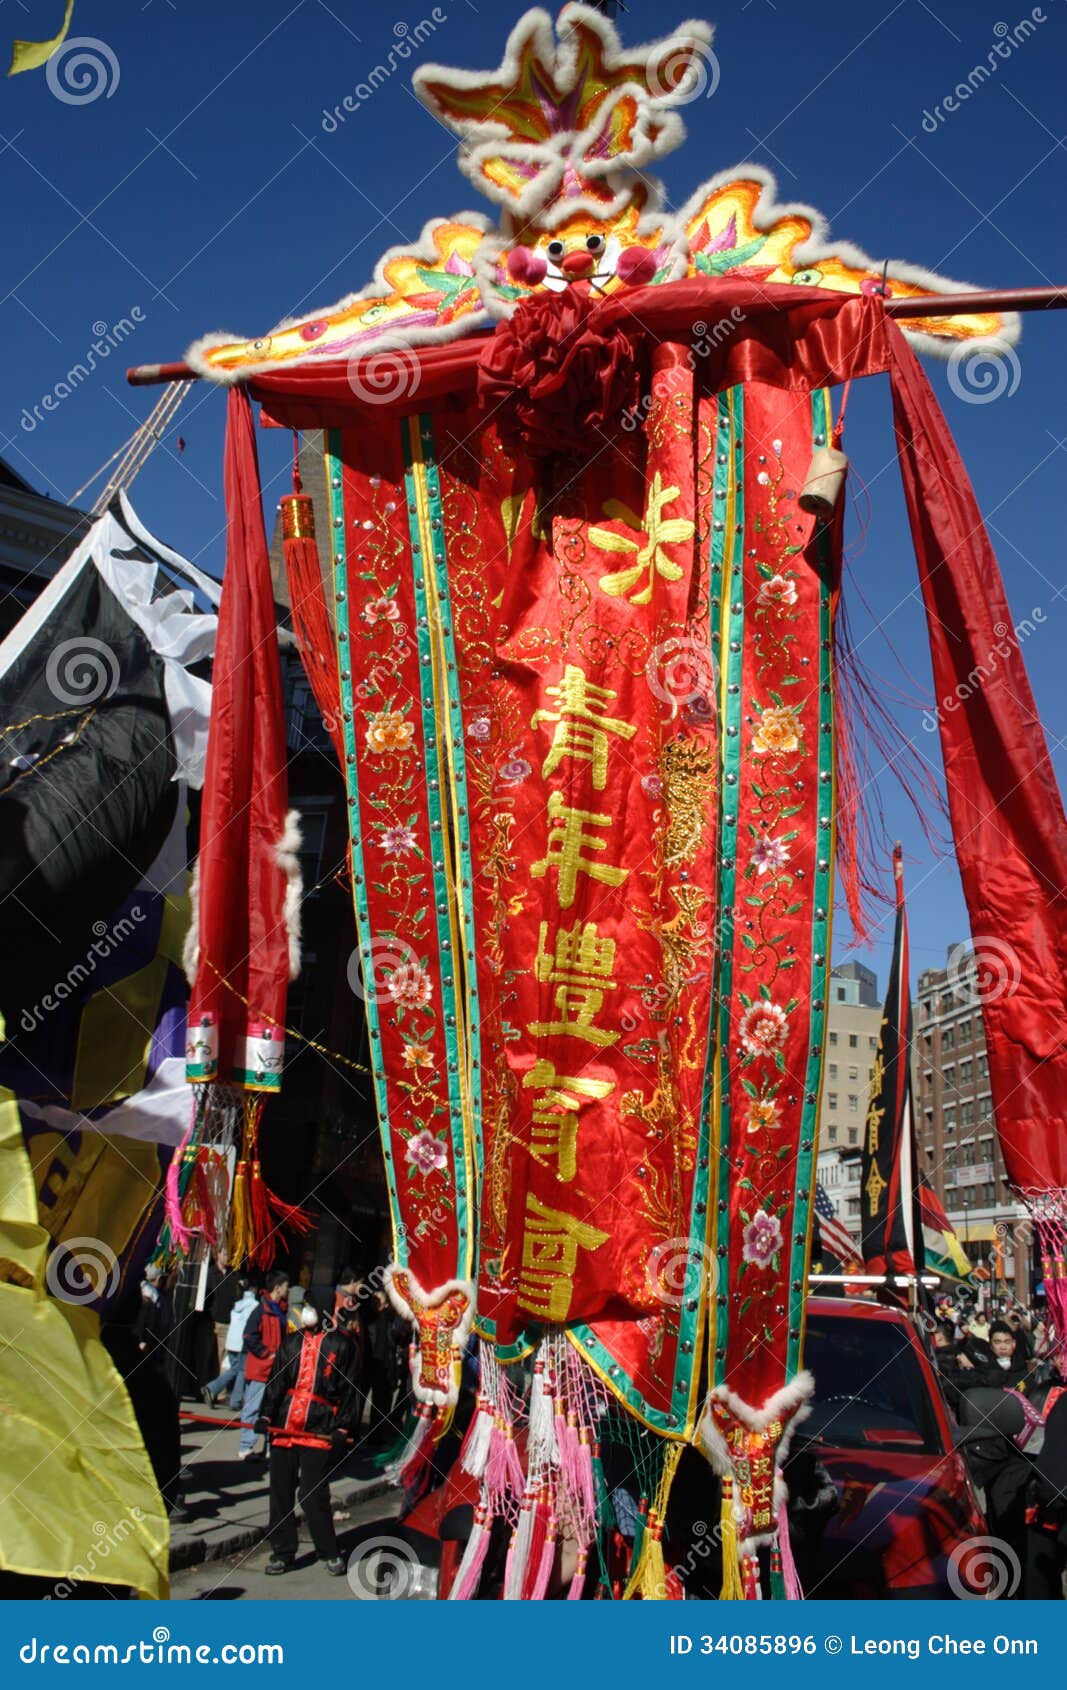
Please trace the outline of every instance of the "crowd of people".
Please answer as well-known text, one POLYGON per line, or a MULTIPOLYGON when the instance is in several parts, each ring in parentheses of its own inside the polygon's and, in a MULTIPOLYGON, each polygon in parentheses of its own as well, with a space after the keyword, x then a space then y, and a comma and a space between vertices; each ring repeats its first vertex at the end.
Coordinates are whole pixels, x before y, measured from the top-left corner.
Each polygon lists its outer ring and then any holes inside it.
POLYGON ((1062 1599, 1067 1568, 1067 1391, 1058 1370, 1052 1336, 1043 1318, 1007 1301, 1000 1308, 957 1304, 945 1299, 936 1312, 933 1345, 944 1392, 961 1428, 960 1445, 982 1500, 990 1534, 1010 1548, 1021 1570, 1016 1595, 1029 1598, 1062 1599))
POLYGON ((151 1413, 141 1420, 149 1453, 172 1522, 189 1518, 181 1496, 180 1400, 194 1390, 209 1408, 226 1403, 231 1421, 240 1416, 235 1460, 269 1460, 269 1575, 288 1572, 296 1556, 296 1508, 298 1500, 321 1565, 332 1577, 344 1574, 329 1496, 330 1481, 358 1447, 367 1451, 392 1440, 408 1409, 408 1324, 392 1310, 377 1273, 364 1277, 351 1267, 342 1268, 332 1289, 291 1282, 289 1271, 278 1268, 259 1276, 230 1270, 223 1250, 210 1265, 203 1308, 179 1321, 174 1310, 174 1277, 151 1264, 145 1271, 139 1311, 131 1332, 139 1366, 132 1371, 152 1393, 151 1413))

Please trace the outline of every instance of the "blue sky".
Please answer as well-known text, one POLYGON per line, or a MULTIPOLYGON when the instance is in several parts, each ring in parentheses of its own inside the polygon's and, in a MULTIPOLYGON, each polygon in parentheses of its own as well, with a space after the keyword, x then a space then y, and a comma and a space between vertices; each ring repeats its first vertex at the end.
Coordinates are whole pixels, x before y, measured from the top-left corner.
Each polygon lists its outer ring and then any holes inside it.
MULTIPOLYGON (((0 203, 4 204, 0 326, 6 361, 0 451, 39 488, 69 498, 148 412, 156 393, 126 387, 125 365, 179 357, 193 337, 212 328, 257 335, 285 315, 328 304, 365 283, 384 247, 416 236, 427 217, 483 207, 455 167, 452 141, 415 100, 401 71, 330 134, 321 119, 433 9, 422 0, 373 6, 336 0, 155 0, 119 7, 77 0, 72 33, 102 42, 107 94, 77 105, 55 97, 42 71, 0 82, 0 203), (37 421, 33 410, 100 333, 125 318, 133 332, 68 399, 37 421)), ((1062 93, 1067 51, 1067 2, 1051 0, 1034 9, 1017 0, 874 1, 722 0, 712 16, 720 75, 714 94, 685 108, 689 140, 661 169, 670 204, 679 205, 703 179, 736 162, 759 161, 777 173, 781 195, 819 206, 837 236, 981 286, 1067 283, 1067 170, 1062 93), (1023 17, 1038 26, 956 112, 922 122, 1023 17)), ((1015 620, 1042 614, 1024 650, 1062 784, 1067 768, 1067 688, 1063 687, 1067 588, 1061 508, 1065 472, 1067 312, 1028 317, 1010 390, 987 403, 966 403, 949 390, 943 367, 928 365, 991 529, 1015 620)), ((887 680, 902 681, 895 653, 930 702, 929 657, 895 462, 886 385, 870 381, 852 393, 846 441, 865 520, 853 513, 846 595, 865 658, 887 680)), ((196 388, 133 491, 148 527, 214 573, 221 568, 222 395, 196 388)), ((933 856, 892 778, 881 778, 877 801, 907 851, 913 966, 932 966, 968 928, 953 860, 933 856)), ((495 65, 518 4, 443 0, 445 18, 419 56, 475 68, 495 65)), ((0 0, 0 51, 15 35, 43 40, 57 29, 63 0, 0 0)), ((699 7, 632 0, 620 24, 629 42, 647 40, 699 7)), ((271 436, 261 446, 268 505, 286 488, 287 443, 271 436)), ((940 776, 937 747, 918 706, 896 710, 903 729, 940 776)), ((886 936, 858 955, 886 975, 886 936)), ((848 918, 839 910, 835 956, 848 954, 848 918)))

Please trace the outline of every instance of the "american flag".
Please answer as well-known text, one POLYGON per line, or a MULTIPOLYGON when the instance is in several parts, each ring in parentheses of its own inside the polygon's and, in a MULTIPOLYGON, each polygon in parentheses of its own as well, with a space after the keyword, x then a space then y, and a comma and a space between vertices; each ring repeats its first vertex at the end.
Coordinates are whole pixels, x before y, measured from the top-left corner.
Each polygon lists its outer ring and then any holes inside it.
POLYGON ((843 1266, 848 1267, 859 1262, 859 1252, 857 1243, 837 1217, 831 1200, 821 1183, 817 1181, 815 1200, 816 1219, 821 1243, 825 1251, 837 1259, 843 1266))

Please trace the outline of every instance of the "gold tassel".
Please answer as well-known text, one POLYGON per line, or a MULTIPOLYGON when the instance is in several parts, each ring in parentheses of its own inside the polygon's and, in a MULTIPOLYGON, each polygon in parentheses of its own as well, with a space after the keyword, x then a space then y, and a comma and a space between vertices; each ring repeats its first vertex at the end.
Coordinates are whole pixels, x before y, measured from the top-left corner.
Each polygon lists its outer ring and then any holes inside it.
POLYGON ((231 1203, 228 1249, 229 1261, 232 1268, 239 1268, 245 1263, 253 1246, 247 1162, 241 1159, 236 1166, 231 1203))
POLYGON ((654 1498, 649 1508, 637 1559, 624 1592, 624 1600, 636 1599, 661 1601, 667 1598, 665 1563, 662 1544, 662 1538, 670 1491, 682 1452, 682 1445, 672 1444, 668 1448, 654 1498))
POLYGON ((733 1508, 733 1480, 725 1477, 722 1482, 722 1499, 720 1524, 723 1580, 719 1600, 745 1600, 745 1593, 741 1573, 736 1523, 733 1508))

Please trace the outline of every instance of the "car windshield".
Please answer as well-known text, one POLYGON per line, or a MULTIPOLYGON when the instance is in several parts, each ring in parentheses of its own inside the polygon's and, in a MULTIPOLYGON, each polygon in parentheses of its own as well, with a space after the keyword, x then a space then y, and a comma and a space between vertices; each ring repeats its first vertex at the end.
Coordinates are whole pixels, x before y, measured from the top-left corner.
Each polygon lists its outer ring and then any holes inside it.
POLYGON ((899 1326, 886 1321, 857 1318, 823 1317, 813 1311, 808 1317, 804 1362, 816 1381, 811 1416, 799 1427, 799 1437, 843 1448, 896 1450, 902 1453, 943 1454, 943 1445, 927 1381, 908 1333, 899 1326))

